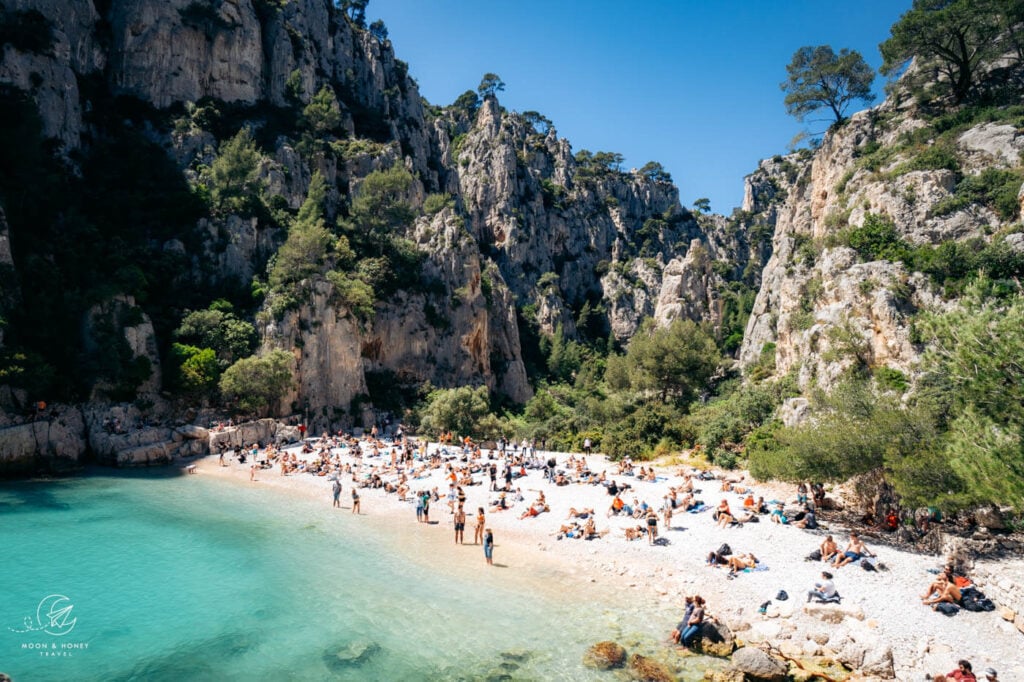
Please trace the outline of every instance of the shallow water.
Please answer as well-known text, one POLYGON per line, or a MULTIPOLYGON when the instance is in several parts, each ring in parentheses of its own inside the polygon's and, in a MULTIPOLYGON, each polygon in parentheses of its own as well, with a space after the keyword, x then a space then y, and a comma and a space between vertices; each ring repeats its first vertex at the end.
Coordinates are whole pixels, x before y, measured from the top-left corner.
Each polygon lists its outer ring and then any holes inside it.
MULTIPOLYGON (((588 645, 603 639, 652 642, 664 634, 666 622, 601 601, 579 598, 580 591, 559 589, 556 576, 542 569, 486 568, 480 547, 440 547, 434 529, 367 519, 298 496, 194 476, 98 475, 66 480, 0 485, 0 541, 4 571, 0 602, 0 669, 18 682, 42 680, 280 680, 615 679, 583 667, 580 660, 588 645)), ((693 662, 692 680, 705 668, 693 662)), ((495 562, 501 563, 500 537, 495 562)))

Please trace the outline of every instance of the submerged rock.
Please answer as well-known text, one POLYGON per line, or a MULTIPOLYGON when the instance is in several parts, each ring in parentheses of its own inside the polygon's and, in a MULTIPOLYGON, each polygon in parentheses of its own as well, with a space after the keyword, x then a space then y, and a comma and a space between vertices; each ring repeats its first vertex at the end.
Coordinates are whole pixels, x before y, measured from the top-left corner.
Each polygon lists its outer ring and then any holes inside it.
POLYGON ((533 652, 523 649, 516 649, 499 653, 499 657, 504 660, 519 663, 524 663, 532 657, 533 652))
POLYGON ((381 649, 380 645, 372 641, 366 640, 355 640, 327 650, 324 654, 323 659, 328 668, 335 671, 355 666, 360 666, 364 664, 381 649))
POLYGON ((629 666, 630 672, 634 679, 646 682, 673 682, 675 678, 668 668, 662 663, 635 653, 629 660, 629 666))
POLYGON ((605 670, 622 667, 626 663, 627 652, 625 648, 615 642, 609 641, 603 641, 595 644, 588 649, 583 658, 584 666, 605 670))

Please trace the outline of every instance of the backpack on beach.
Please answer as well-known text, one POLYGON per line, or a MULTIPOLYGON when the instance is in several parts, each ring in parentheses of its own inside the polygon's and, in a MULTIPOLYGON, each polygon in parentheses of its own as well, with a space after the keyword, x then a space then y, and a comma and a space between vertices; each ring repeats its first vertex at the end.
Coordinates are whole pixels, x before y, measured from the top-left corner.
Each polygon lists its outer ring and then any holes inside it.
POLYGON ((809 554, 806 558, 806 560, 811 561, 819 561, 823 558, 820 549, 816 549, 809 554))
POLYGON ((935 610, 947 616, 955 616, 961 608, 954 604, 946 602, 942 602, 934 605, 935 610))
POLYGON ((724 557, 732 554, 732 551, 730 547, 727 543, 723 543, 717 551, 717 554, 724 557))

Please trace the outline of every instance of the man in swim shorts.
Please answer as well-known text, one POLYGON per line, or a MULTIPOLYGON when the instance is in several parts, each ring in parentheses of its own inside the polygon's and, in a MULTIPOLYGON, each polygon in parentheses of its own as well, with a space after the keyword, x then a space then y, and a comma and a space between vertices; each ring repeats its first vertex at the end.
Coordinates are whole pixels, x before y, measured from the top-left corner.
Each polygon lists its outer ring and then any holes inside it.
POLYGON ((846 550, 841 556, 837 556, 832 566, 838 568, 849 564, 859 560, 868 553, 864 544, 855 532, 851 532, 849 545, 846 550))
POLYGON ((464 544, 464 532, 466 519, 466 515, 462 505, 460 504, 454 516, 455 542, 459 544, 464 544))

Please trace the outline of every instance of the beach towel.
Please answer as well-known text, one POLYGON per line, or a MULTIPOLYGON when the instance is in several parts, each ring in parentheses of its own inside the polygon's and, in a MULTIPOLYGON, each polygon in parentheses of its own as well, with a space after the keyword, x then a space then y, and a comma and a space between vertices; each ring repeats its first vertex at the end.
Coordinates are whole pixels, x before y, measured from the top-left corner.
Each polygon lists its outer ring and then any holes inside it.
POLYGON ((769 570, 768 567, 762 564, 759 564, 753 568, 748 568, 744 569, 744 572, 761 572, 769 570))
POLYGON ((689 510, 689 513, 698 513, 706 511, 711 508, 707 505, 701 505, 693 509, 689 510))

